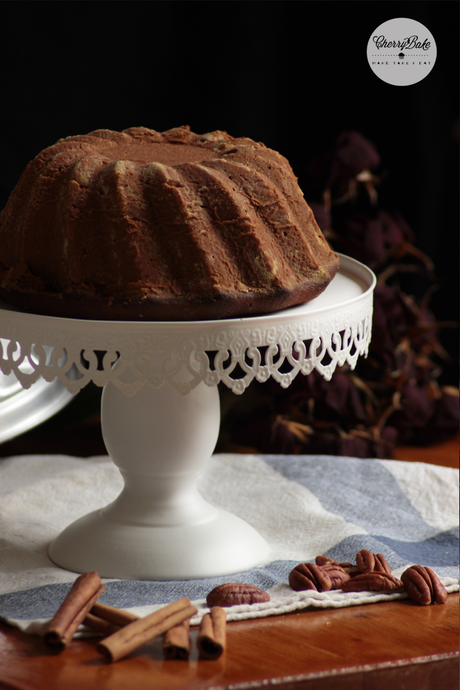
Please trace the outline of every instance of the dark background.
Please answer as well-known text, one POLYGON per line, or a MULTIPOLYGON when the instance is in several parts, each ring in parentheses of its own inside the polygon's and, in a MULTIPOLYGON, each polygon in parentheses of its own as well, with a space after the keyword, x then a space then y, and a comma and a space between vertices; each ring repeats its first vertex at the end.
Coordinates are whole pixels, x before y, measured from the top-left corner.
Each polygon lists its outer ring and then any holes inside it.
MULTIPOLYGON (((185 124, 198 133, 219 129, 260 141, 286 155, 302 185, 305 168, 311 156, 330 147, 341 130, 356 129, 376 145, 388 174, 381 188, 380 204, 399 210, 416 235, 416 245, 433 259, 441 287, 431 301, 438 320, 458 320, 458 187, 459 7, 458 1, 382 2, 315 1, 237 2, 0 2, 1 107, 0 112, 0 209, 4 204, 28 161, 58 138, 104 128, 119 130, 135 125, 161 130, 185 124), (412 18, 427 26, 437 43, 437 61, 431 73, 420 83, 400 88, 377 79, 367 63, 366 46, 371 33, 383 22, 399 16, 412 18)), ((442 337, 457 361, 458 334, 451 330, 442 337)))

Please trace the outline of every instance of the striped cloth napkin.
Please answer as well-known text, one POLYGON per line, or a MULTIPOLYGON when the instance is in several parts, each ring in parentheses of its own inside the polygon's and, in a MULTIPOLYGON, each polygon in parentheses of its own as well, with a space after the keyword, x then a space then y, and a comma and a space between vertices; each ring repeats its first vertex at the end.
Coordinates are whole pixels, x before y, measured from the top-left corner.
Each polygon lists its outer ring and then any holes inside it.
MULTIPOLYGON (((213 456, 199 478, 198 488, 206 500, 241 517, 254 527, 269 543, 271 551, 266 562, 250 570, 228 576, 186 581, 149 581, 102 579, 107 587, 99 599, 103 603, 126 609, 142 616, 176 599, 187 596, 199 609, 191 624, 196 624, 207 610, 205 598, 208 592, 219 584, 230 581, 253 584, 269 592, 271 601, 259 604, 235 606, 228 609, 228 620, 262 617, 313 607, 343 607, 405 598, 405 593, 361 592, 293 592, 288 583, 289 571, 300 562, 312 562, 320 553, 337 561, 355 561, 356 553, 363 548, 385 555, 396 577, 414 563, 428 566, 436 572, 449 592, 458 591, 459 521, 458 470, 419 463, 343 457, 218 454, 213 456)), ((48 544, 65 527, 79 517, 114 500, 122 488, 121 474, 107 456, 84 459, 65 456, 19 456, 0 460, 0 619, 31 633, 40 633, 46 621, 53 616, 77 575, 54 565, 47 555, 48 544)))

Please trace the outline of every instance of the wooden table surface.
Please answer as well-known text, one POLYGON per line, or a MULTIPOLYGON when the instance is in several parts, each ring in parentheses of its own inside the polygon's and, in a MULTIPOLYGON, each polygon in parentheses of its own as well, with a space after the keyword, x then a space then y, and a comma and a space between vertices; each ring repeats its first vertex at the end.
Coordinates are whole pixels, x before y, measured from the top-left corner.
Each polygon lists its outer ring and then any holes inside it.
MULTIPOLYGON (((451 690, 459 688, 459 633, 458 594, 449 594, 446 605, 422 607, 405 600, 340 609, 310 610, 262 619, 227 623, 227 650, 220 659, 213 661, 198 660, 195 645, 196 629, 192 629, 193 653, 188 661, 163 660, 161 642, 158 638, 121 661, 109 664, 97 652, 95 638, 75 639, 61 655, 49 652, 37 636, 27 635, 12 627, 0 623, 0 690, 135 690, 154 689, 244 690, 271 687, 277 690, 451 690)), ((431 448, 398 448, 397 459, 458 467, 458 438, 431 448)))
POLYGON ((157 639, 120 661, 108 664, 97 651, 94 639, 74 640, 63 653, 56 655, 48 651, 37 637, 25 634, 0 624, 0 688, 28 690, 166 690, 230 688, 234 690, 272 686, 278 690, 320 690, 362 690, 372 688, 384 690, 451 690, 458 688, 458 596, 450 594, 446 605, 421 607, 407 600, 330 610, 308 610, 299 613, 227 624, 227 650, 221 658, 213 661, 197 660, 195 640, 196 631, 192 631, 193 652, 189 661, 162 659, 161 640, 157 639))

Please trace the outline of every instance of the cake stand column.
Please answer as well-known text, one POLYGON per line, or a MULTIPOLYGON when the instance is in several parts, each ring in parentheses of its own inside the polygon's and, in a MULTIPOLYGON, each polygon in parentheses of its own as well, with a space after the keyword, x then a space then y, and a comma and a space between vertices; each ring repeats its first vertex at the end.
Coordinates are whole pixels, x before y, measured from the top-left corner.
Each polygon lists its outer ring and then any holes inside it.
POLYGON ((94 570, 104 577, 147 579, 188 579, 222 575, 248 569, 259 564, 268 556, 269 548, 264 539, 249 525, 239 518, 206 502, 196 488, 197 476, 211 457, 219 434, 220 414, 218 390, 201 382, 187 395, 182 395, 167 383, 157 389, 147 383, 134 396, 128 396, 110 382, 105 386, 102 398, 102 428, 105 444, 112 460, 121 471, 125 487, 113 503, 78 520, 63 531, 51 544, 49 554, 53 561, 63 567, 78 572, 94 570))

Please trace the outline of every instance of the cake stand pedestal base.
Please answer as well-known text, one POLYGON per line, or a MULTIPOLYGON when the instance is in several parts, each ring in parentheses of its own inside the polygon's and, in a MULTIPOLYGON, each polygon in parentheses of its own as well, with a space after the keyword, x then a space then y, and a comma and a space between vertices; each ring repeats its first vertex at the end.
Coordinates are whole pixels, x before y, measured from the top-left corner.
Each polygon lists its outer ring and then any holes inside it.
POLYGON ((51 544, 48 554, 57 565, 76 572, 96 571, 103 577, 138 579, 178 580, 219 576, 249 569, 267 558, 269 551, 267 543, 252 527, 236 516, 211 505, 203 499, 196 487, 197 476, 211 457, 219 434, 220 412, 218 389, 200 383, 185 397, 167 384, 157 388, 145 384, 134 396, 127 396, 112 382, 105 386, 102 398, 101 418, 104 440, 112 461, 117 465, 124 479, 124 488, 114 502, 79 519, 64 530, 51 544))

